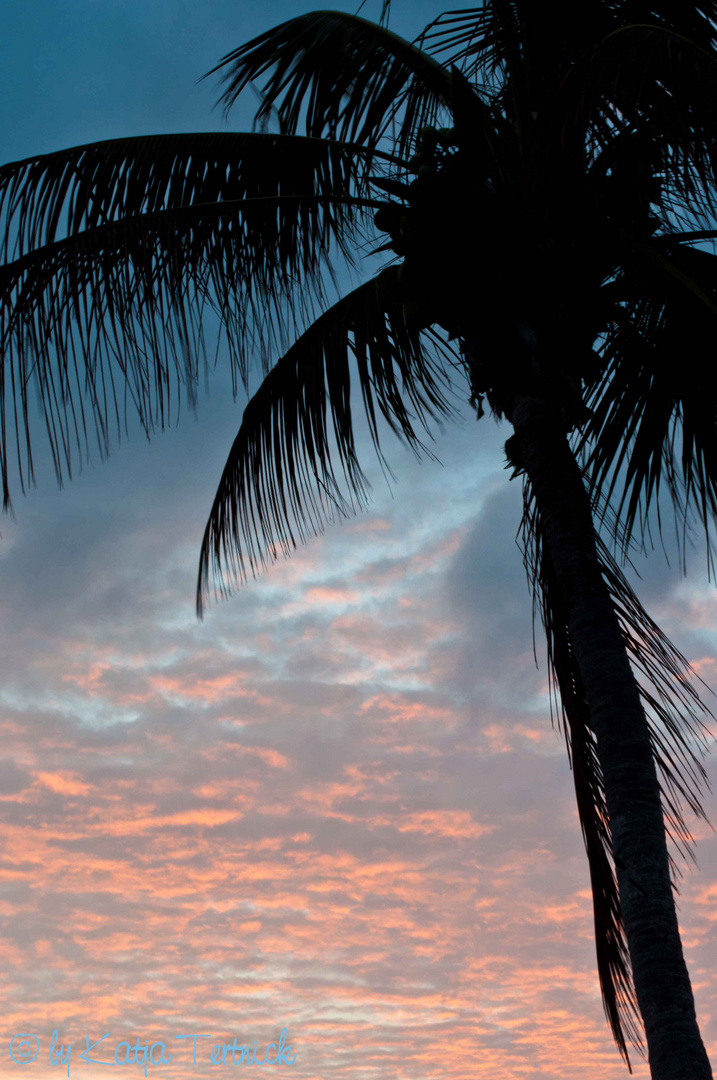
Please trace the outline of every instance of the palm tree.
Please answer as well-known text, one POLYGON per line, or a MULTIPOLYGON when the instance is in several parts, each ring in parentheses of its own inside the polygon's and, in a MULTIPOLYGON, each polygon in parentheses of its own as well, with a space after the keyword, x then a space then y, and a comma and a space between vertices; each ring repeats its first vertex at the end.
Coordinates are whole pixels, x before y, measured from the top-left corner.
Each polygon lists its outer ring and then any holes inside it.
POLYGON ((583 3, 485 0, 481 7, 439 16, 412 45, 389 30, 387 1, 378 24, 341 12, 318 12, 291 19, 222 58, 227 111, 248 84, 266 75, 252 133, 192 134, 116 139, 40 156, 0 168, 0 206, 5 228, 0 283, 0 454, 4 509, 9 509, 7 406, 12 403, 21 487, 33 479, 27 385, 33 378, 43 409, 58 478, 71 469, 71 446, 87 445, 87 419, 93 420, 101 455, 107 454, 113 413, 120 432, 118 381, 149 433, 167 414, 172 376, 192 394, 203 349, 202 316, 206 307, 220 316, 232 367, 249 391, 250 358, 259 346, 264 380, 247 405, 215 497, 201 550, 196 609, 201 617, 212 571, 224 596, 223 569, 239 582, 367 499, 353 436, 352 369, 377 452, 383 422, 420 452, 420 428, 451 414, 452 379, 466 379, 479 419, 485 403, 514 427, 505 451, 514 475, 523 475, 525 559, 547 634, 550 683, 560 705, 593 887, 598 971, 608 1022, 629 1068, 628 1039, 640 1047, 642 1020, 654 1080, 711 1077, 679 936, 666 834, 683 846, 689 839, 681 804, 698 813, 702 768, 690 737, 701 735, 685 662, 641 608, 596 527, 606 523, 623 554, 657 502, 661 477, 686 528, 695 509, 706 532, 717 507, 715 385, 702 352, 717 323, 717 259, 696 245, 713 237, 717 56, 713 28, 716 4, 589 0, 583 3), (365 241, 372 217, 386 249, 403 258, 327 307, 325 279, 365 241), (614 519, 609 505, 623 488, 614 519))

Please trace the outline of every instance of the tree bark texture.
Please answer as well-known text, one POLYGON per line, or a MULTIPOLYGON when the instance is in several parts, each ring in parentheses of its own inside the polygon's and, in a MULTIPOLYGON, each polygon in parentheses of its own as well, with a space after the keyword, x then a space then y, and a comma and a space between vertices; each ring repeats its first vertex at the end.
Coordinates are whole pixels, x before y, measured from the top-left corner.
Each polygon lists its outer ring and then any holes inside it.
POLYGON ((615 609, 599 566, 590 501, 557 412, 546 402, 534 397, 516 396, 511 415, 524 467, 532 488, 568 618, 568 631, 583 681, 604 780, 619 892, 638 1003, 645 1027, 652 1080, 711 1080, 712 1072, 697 1023, 692 990, 680 940, 674 895, 670 878, 665 826, 647 721, 615 609))

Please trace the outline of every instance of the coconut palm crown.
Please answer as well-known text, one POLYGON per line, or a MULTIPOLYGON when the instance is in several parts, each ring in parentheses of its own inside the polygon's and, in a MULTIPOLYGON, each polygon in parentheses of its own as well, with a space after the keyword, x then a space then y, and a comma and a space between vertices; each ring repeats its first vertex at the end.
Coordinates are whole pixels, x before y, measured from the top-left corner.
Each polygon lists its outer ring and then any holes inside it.
POLYGON ((219 316, 233 375, 246 389, 257 353, 264 379, 247 404, 216 493, 201 550, 196 609, 201 616, 213 579, 220 595, 279 556, 367 502, 368 487, 356 454, 351 389, 353 376, 377 453, 385 424, 420 454, 423 434, 452 414, 457 379, 475 407, 514 424, 505 452, 514 475, 524 476, 524 557, 548 640, 549 673, 568 747, 592 882, 598 971, 608 1023, 629 1067, 628 1040, 641 1048, 644 1023, 653 1077, 711 1077, 684 968, 665 853, 660 858, 661 901, 674 923, 672 963, 684 972, 676 1008, 690 1032, 678 1032, 667 990, 653 992, 654 972, 630 890, 648 887, 617 842, 639 842, 641 824, 623 827, 620 793, 632 784, 613 769, 579 622, 580 606, 570 591, 560 499, 581 522, 587 581, 619 633, 613 644, 643 677, 633 687, 633 713, 647 716, 641 744, 653 829, 689 850, 683 807, 702 815, 699 704, 685 660, 646 615, 592 521, 606 523, 623 554, 643 532, 663 481, 684 531, 697 519, 707 536, 717 508, 716 385, 707 354, 717 328, 717 257, 704 246, 714 238, 717 107, 716 3, 486 0, 480 7, 443 14, 412 44, 388 29, 388 2, 377 25, 357 15, 323 10, 293 18, 227 54, 210 74, 223 73, 225 110, 256 80, 262 97, 253 131, 119 138, 27 159, 0 168, 3 262, 0 268, 0 459, 4 509, 10 508, 9 444, 14 441, 22 489, 33 480, 29 383, 39 394, 58 479, 71 474, 73 451, 89 447, 88 420, 103 457, 130 399, 148 434, 169 415, 172 389, 195 396, 206 309, 219 316), (351 267, 368 240, 391 256, 379 274, 329 304, 336 263, 351 267))

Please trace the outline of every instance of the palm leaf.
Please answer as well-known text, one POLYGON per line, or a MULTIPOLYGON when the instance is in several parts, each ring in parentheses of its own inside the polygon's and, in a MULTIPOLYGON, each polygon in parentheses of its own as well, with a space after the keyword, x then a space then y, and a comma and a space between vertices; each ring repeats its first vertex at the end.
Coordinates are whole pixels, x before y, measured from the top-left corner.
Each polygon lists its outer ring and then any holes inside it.
POLYGON ((651 245, 634 245, 634 255, 612 286, 622 301, 621 311, 607 332, 603 349, 604 367, 600 378, 589 388, 585 399, 593 414, 577 444, 578 453, 585 453, 593 488, 602 490, 609 501, 620 482, 621 490, 617 513, 621 520, 620 543, 625 549, 637 526, 644 538, 650 506, 659 503, 660 482, 667 484, 677 520, 682 517, 682 553, 692 514, 696 511, 706 534, 708 561, 711 566, 710 527, 717 514, 717 392, 710 343, 717 333, 717 255, 679 244, 675 238, 656 238, 651 245))
POLYGON ((361 147, 293 136, 239 133, 154 136, 92 144, 11 164, 0 169, 0 219, 4 225, 6 265, 0 266, 0 341, 6 357, 0 376, 2 408, 0 442, 4 505, 8 506, 6 383, 11 383, 21 484, 33 478, 27 392, 31 376, 38 386, 59 481, 64 460, 71 475, 71 443, 87 444, 86 404, 93 416, 101 455, 106 453, 112 412, 119 428, 119 407, 112 368, 116 363, 125 382, 125 408, 130 397, 148 433, 169 407, 171 369, 193 391, 198 357, 203 352, 202 313, 208 307, 219 315, 228 339, 235 390, 237 370, 246 384, 254 347, 261 348, 263 364, 313 316, 315 302, 326 302, 322 271, 334 272, 330 256, 337 246, 348 262, 367 207, 380 206, 370 195, 361 147))
POLYGON ((667 188, 695 215, 709 222, 715 209, 714 188, 717 158, 713 133, 717 122, 717 57, 714 51, 714 27, 691 4, 671 8, 672 17, 659 26, 653 15, 641 21, 632 7, 627 25, 616 25, 569 69, 560 89, 566 121, 591 128, 601 148, 610 144, 616 125, 644 126, 650 123, 659 134, 664 148, 662 165, 667 188), (687 111, 682 103, 691 102, 687 111))
MULTIPOLYGON (((239 133, 199 133, 144 136, 101 141, 0 166, 0 218, 4 227, 3 259, 7 262, 53 241, 113 221, 175 207, 275 195, 294 196, 319 192, 336 197, 367 194, 365 160, 368 152, 363 147, 346 143, 243 132, 239 133)), ((391 160, 390 156, 377 152, 378 159, 391 160)))
POLYGON ((489 3, 480 8, 445 11, 428 25, 417 39, 417 43, 431 55, 450 52, 444 63, 458 66, 466 77, 476 76, 481 70, 488 69, 489 74, 494 74, 500 65, 502 57, 502 42, 499 34, 495 33, 492 23, 492 10, 489 3), (472 64, 464 65, 470 57, 476 57, 472 64))
POLYGON ((532 576, 534 595, 540 592, 541 616, 546 630, 552 717, 554 700, 559 703, 568 753, 573 773, 578 813, 587 855, 591 882, 598 973, 605 1014, 617 1045, 631 1072, 627 1039, 640 1048, 642 1044, 640 1019, 636 1001, 613 861, 611 837, 602 774, 590 722, 590 714, 576 661, 570 643, 554 570, 547 548, 540 544, 533 554, 537 564, 532 576))
MULTIPOLYGON (((524 561, 533 595, 534 615, 537 609, 546 632, 551 713, 562 725, 574 778, 577 804, 590 870, 598 970, 605 1012, 618 1048, 629 1066, 628 1039, 644 1054, 641 1022, 634 991, 614 865, 610 824, 597 748, 581 678, 570 641, 565 614, 548 548, 544 543, 540 521, 527 479, 524 484, 524 513, 521 525, 524 561)), ((711 714, 689 681, 696 673, 648 615, 600 537, 596 538, 599 563, 617 613, 628 653, 644 679, 637 684, 646 710, 654 756, 660 777, 660 792, 669 836, 682 855, 692 858, 692 840, 681 805, 706 821, 700 793, 708 783, 706 772, 693 746, 704 752, 710 734, 700 717, 700 712, 711 714)), ((673 883, 681 873, 670 855, 673 883)), ((609 521, 610 511, 604 503, 598 516, 609 521)))
POLYGON ((246 580, 246 562, 253 573, 277 557, 277 544, 287 556, 301 542, 323 531, 323 524, 367 504, 368 485, 356 458, 352 412, 350 355, 354 356, 368 427, 382 466, 387 465, 379 446, 378 415, 414 450, 430 453, 417 437, 416 421, 428 432, 428 422, 453 415, 446 393, 450 385, 443 368, 424 352, 418 339, 405 330, 400 303, 385 311, 380 307, 374 278, 354 290, 323 314, 277 363, 245 409, 242 424, 227 459, 202 542, 197 593, 197 612, 201 618, 209 586, 210 560, 223 597, 232 591, 221 582, 222 566, 226 563, 237 583, 246 580), (333 465, 331 444, 332 438, 339 468, 333 465), (342 494, 339 472, 349 497, 342 494))
POLYGON ((261 89, 262 102, 255 120, 263 125, 275 113, 282 132, 296 133, 303 118, 306 135, 351 140, 373 149, 404 108, 398 154, 404 158, 420 127, 434 123, 442 108, 449 107, 451 91, 449 71, 396 33, 353 14, 319 10, 288 20, 227 54, 207 75, 227 67, 224 77, 226 88, 221 98, 227 112, 246 85, 271 71, 261 89))
POLYGON ((664 206, 674 203, 675 215, 683 208, 707 220, 715 208, 713 195, 717 149, 713 133, 717 119, 717 95, 714 90, 717 61, 714 52, 714 29, 706 9, 684 4, 660 12, 660 26, 654 5, 614 4, 609 11, 601 0, 591 0, 579 6, 561 2, 539 9, 529 3, 491 0, 479 8, 447 12, 434 21, 417 40, 433 55, 449 54, 444 63, 460 65, 465 75, 480 76, 482 96, 493 97, 524 129, 528 104, 534 118, 540 117, 542 149, 555 170, 555 162, 565 158, 568 144, 590 149, 590 158, 612 146, 617 131, 651 126, 660 161, 652 163, 653 171, 662 177, 664 206), (548 134, 550 128, 560 137, 560 158, 548 134), (677 103, 690 102, 689 111, 677 103))

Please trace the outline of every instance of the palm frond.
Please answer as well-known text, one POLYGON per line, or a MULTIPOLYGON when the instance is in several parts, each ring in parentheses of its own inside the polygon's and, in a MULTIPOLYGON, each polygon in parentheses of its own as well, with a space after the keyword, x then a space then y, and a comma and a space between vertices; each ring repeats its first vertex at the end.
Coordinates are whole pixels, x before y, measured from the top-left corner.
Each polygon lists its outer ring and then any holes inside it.
POLYGON ((375 278, 355 289, 322 315, 275 365, 245 409, 241 425, 225 465, 202 542, 197 592, 197 613, 201 617, 209 585, 210 563, 223 597, 232 591, 221 582, 222 565, 226 563, 236 583, 246 580, 246 562, 255 577, 257 569, 277 559, 277 545, 287 555, 310 536, 319 534, 336 513, 344 517, 367 503, 368 485, 356 456, 351 400, 351 353, 354 359, 370 434, 383 468, 387 465, 379 445, 378 415, 416 452, 430 453, 418 438, 417 423, 430 433, 428 422, 454 415, 448 399, 450 384, 444 368, 423 351, 419 339, 405 330, 400 302, 385 311, 379 303, 375 278), (330 444, 333 438, 339 468, 335 467, 330 444))
POLYGON ((382 0, 382 5, 379 20, 379 25, 388 27, 390 18, 391 0, 382 0))
POLYGON ((546 630, 548 665, 552 719, 554 699, 562 721, 573 776, 579 818, 587 855, 591 883, 597 964, 604 1010, 616 1043, 631 1072, 627 1041, 631 1041, 643 1054, 640 1016, 636 1000, 612 854, 612 843, 602 775, 588 707, 578 667, 571 646, 554 570, 548 549, 538 542, 530 550, 536 564, 529 569, 535 602, 539 595, 541 618, 546 630))
POLYGON ((154 136, 92 144, 7 165, 0 169, 0 221, 3 225, 5 265, 0 266, 0 346, 6 356, 0 372, 1 418, 0 445, 4 506, 8 507, 6 384, 11 383, 21 484, 33 480, 28 394, 28 381, 34 378, 40 394, 57 475, 61 482, 63 458, 71 475, 71 443, 87 445, 86 405, 94 418, 100 454, 106 454, 111 413, 120 418, 113 365, 122 373, 125 403, 131 398, 148 433, 169 407, 171 369, 177 372, 177 392, 184 381, 191 394, 199 355, 203 355, 202 314, 207 307, 220 316, 229 346, 235 392, 237 371, 245 382, 257 347, 264 365, 313 317, 315 302, 326 303, 323 271, 333 275, 332 254, 338 249, 352 266, 352 242, 360 232, 367 208, 381 205, 371 195, 361 147, 294 136, 240 133, 154 136))
POLYGON ((708 567, 712 566, 710 531, 717 514, 717 384, 714 370, 712 343, 717 335, 717 255, 678 243, 679 238, 656 238, 651 245, 637 245, 631 264, 626 264, 612 288, 622 298, 621 313, 606 334, 603 348, 604 368, 598 380, 587 390, 586 403, 593 413, 577 445, 578 453, 585 453, 593 489, 600 489, 609 501, 620 482, 622 488, 617 513, 621 520, 619 542, 624 550, 637 528, 644 538, 650 506, 659 503, 660 483, 666 482, 677 520, 681 519, 682 558, 692 514, 696 512, 706 535, 708 567), (646 258, 649 250, 656 258, 646 258))
POLYGON ((416 44, 432 55, 450 51, 450 55, 442 61, 447 65, 456 65, 466 77, 475 77, 482 69, 494 74, 501 61, 499 35, 492 31, 492 11, 488 4, 480 8, 453 10, 442 13, 426 27, 416 40, 416 44), (471 57, 477 57, 469 66, 464 63, 471 57))
MULTIPOLYGON (((526 479, 523 491, 522 549, 533 597, 533 615, 538 611, 546 633, 551 714, 562 726, 574 777, 577 805, 590 869, 598 969, 605 1012, 618 1048, 629 1066, 628 1039, 644 1055, 641 1021, 635 996, 614 866, 610 825, 597 746, 585 694, 571 643, 555 574, 530 487, 526 479)), ((600 566, 614 604, 631 661, 643 679, 637 683, 646 710, 655 760, 660 777, 660 792, 669 836, 681 855, 692 858, 692 838, 685 822, 683 803, 694 814, 707 821, 700 794, 710 784, 698 753, 707 749, 709 733, 699 714, 709 712, 689 680, 698 676, 646 612, 600 537, 596 538, 600 566)), ((605 502, 595 510, 604 521, 612 517, 605 502)), ((670 855, 673 884, 681 873, 670 855)))
MULTIPOLYGON (((714 29, 700 16, 693 20, 668 19, 660 26, 654 17, 616 26, 568 69, 560 91, 567 122, 590 126, 601 148, 609 145, 613 137, 613 121, 643 128, 652 125, 663 146, 661 168, 666 186, 699 218, 710 221, 716 206, 714 192, 717 173, 717 145, 713 136, 717 119, 717 54, 714 41, 714 29)), ((689 16, 690 5, 684 5, 684 16, 689 16)))
POLYGON ((416 41, 432 55, 449 54, 442 61, 447 65, 456 64, 465 75, 478 81, 481 93, 505 101, 509 71, 520 74, 532 110, 542 110, 546 93, 554 90, 564 71, 595 44, 613 25, 601 0, 584 0, 579 7, 570 3, 555 3, 541 7, 518 0, 486 0, 482 7, 444 12, 427 27, 416 41))
MULTIPOLYGON (((144 136, 107 140, 30 158, 0 166, 0 221, 3 227, 2 260, 8 262, 67 235, 74 235, 101 225, 171 208, 274 195, 294 196, 320 192, 334 196, 367 194, 365 147, 348 143, 265 134, 216 132, 144 136)), ((391 156, 376 151, 377 159, 392 161, 391 156)))
POLYGON ((441 111, 450 105, 450 72, 427 54, 385 27, 348 13, 318 10, 286 21, 227 54, 205 77, 225 68, 223 102, 228 111, 247 84, 271 71, 261 89, 262 101, 254 122, 266 123, 275 109, 282 132, 297 133, 303 119, 306 135, 351 140, 373 149, 403 110, 397 154, 404 158, 420 127, 434 123, 441 111))

